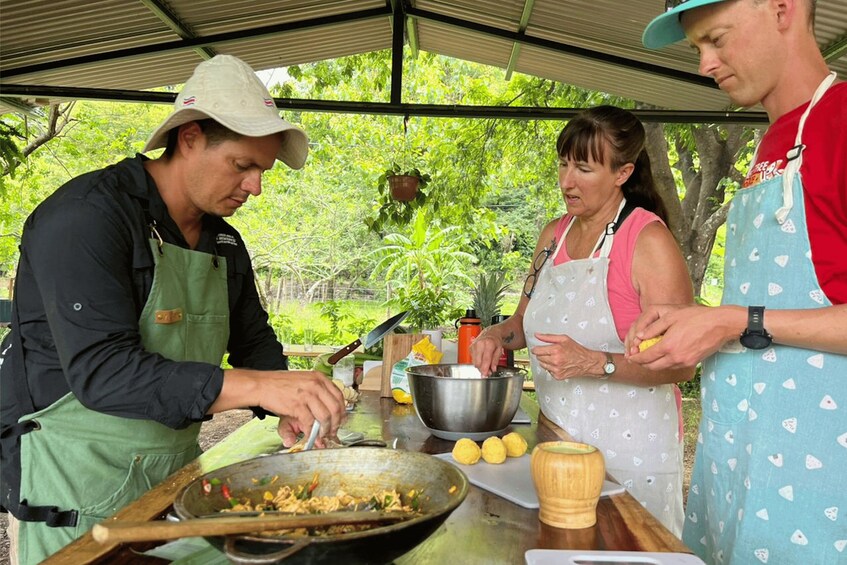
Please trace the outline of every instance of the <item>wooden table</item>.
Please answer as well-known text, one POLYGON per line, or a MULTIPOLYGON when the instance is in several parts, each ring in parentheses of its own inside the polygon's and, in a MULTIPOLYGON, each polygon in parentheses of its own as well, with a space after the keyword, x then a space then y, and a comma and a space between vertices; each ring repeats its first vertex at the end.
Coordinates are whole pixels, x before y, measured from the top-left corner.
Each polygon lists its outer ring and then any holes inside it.
MULTIPOLYGON (((456 560, 457 551, 461 552, 463 563, 524 563, 524 551, 533 548, 623 550, 690 553, 689 549, 654 518, 628 493, 601 498, 597 508, 598 520, 594 527, 578 530, 557 529, 543 524, 538 520, 538 511, 524 508, 472 485, 466 500, 431 537, 395 562, 399 564, 441 564, 456 560)), ((167 512, 180 489, 198 476, 225 465, 281 449, 281 442, 275 430, 275 417, 261 421, 254 419, 115 515, 113 519, 136 520, 153 520, 161 517, 167 512)), ((420 422, 412 406, 396 404, 391 398, 380 398, 378 393, 367 391, 344 427, 364 433, 367 438, 382 438, 398 448, 429 453, 449 452, 454 444, 431 435, 420 422)), ((145 564, 166 563, 161 560, 136 554, 128 546, 101 546, 88 533, 44 562, 51 565, 97 563, 145 564)), ((530 425, 515 425, 511 427, 527 440, 530 451, 537 442, 568 438, 563 431, 539 418, 538 405, 525 394, 520 404, 534 422, 530 425)), ((147 549, 158 544, 133 546, 137 550, 147 549)))

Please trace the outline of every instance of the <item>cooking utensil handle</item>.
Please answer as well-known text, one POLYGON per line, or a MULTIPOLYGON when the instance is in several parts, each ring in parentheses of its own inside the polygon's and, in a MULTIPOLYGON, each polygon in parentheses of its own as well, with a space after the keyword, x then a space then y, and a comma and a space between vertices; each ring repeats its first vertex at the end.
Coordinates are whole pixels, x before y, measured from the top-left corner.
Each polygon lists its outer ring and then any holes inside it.
POLYGON ((268 515, 254 517, 230 517, 190 519, 174 522, 164 520, 156 521, 109 521, 94 525, 91 536, 100 543, 113 543, 166 540, 197 536, 215 536, 307 527, 326 527, 331 525, 384 522, 398 522, 413 516, 409 514, 366 511, 347 511, 322 514, 268 515))
POLYGON ((230 536, 225 537, 224 552, 231 561, 239 565, 269 565, 277 563, 288 558, 311 544, 312 538, 308 537, 295 540, 274 540, 274 543, 288 543, 292 546, 270 554, 255 554, 247 553, 237 550, 235 546, 237 538, 230 536))
POLYGON ((335 365, 339 360, 353 352, 353 351, 362 344, 361 339, 358 339, 344 347, 329 357, 327 361, 328 365, 335 365))

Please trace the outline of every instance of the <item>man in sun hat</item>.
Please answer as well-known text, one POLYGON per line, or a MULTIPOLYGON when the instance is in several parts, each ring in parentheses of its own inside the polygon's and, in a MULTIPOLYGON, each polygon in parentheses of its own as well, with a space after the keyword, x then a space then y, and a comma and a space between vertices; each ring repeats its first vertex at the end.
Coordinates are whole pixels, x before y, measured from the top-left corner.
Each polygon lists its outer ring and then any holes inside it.
POLYGON ((629 360, 656 369, 694 365, 702 360, 702 415, 695 465, 688 495, 683 540, 708 563, 847 563, 847 489, 844 484, 847 452, 847 260, 847 85, 829 72, 814 37, 814 2, 810 0, 690 0, 676 4, 649 24, 643 33, 643 45, 654 49, 685 39, 699 52, 701 74, 711 76, 737 106, 763 105, 771 123, 759 146, 743 186, 734 196, 728 213, 722 306, 660 307, 647 310, 628 336, 629 360), (637 353, 638 342, 663 333, 665 338, 642 353, 637 353))
POLYGON ((12 563, 37 564, 197 456, 199 424, 217 411, 251 407, 259 414, 272 413, 280 416, 279 432, 286 446, 318 420, 322 436, 335 433, 345 414, 342 394, 321 372, 288 370, 285 356, 259 300, 250 259, 241 236, 225 219, 261 190, 261 175, 279 159, 295 169, 303 166, 308 152, 306 133, 279 117, 273 99, 249 66, 234 57, 220 55, 200 64, 177 98, 174 111, 149 139, 144 151, 165 146, 164 154, 152 160, 141 155, 71 180, 42 202, 26 221, 21 243, 11 332, 0 348, 0 404, 2 480, 0 504, 11 513, 12 563), (235 369, 221 370, 224 352, 235 369))

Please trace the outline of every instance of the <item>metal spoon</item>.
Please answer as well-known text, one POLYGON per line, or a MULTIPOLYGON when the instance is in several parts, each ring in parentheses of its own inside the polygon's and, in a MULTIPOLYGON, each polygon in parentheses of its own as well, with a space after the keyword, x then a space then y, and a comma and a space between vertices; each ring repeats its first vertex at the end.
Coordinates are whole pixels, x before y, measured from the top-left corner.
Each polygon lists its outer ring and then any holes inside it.
POLYGON ((320 422, 315 419, 312 426, 309 436, 306 443, 303 448, 303 451, 307 451, 313 448, 316 440, 318 436, 320 429, 320 422))

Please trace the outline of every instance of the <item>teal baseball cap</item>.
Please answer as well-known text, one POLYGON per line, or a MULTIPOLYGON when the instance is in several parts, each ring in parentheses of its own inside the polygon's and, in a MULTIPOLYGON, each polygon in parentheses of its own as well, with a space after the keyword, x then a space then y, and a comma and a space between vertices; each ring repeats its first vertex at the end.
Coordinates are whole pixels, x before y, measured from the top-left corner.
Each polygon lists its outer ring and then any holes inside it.
POLYGON ((726 0, 665 0, 666 11, 652 20, 645 29, 642 36, 642 44, 649 49, 657 49, 685 39, 685 34, 680 21, 681 14, 686 11, 726 0))

